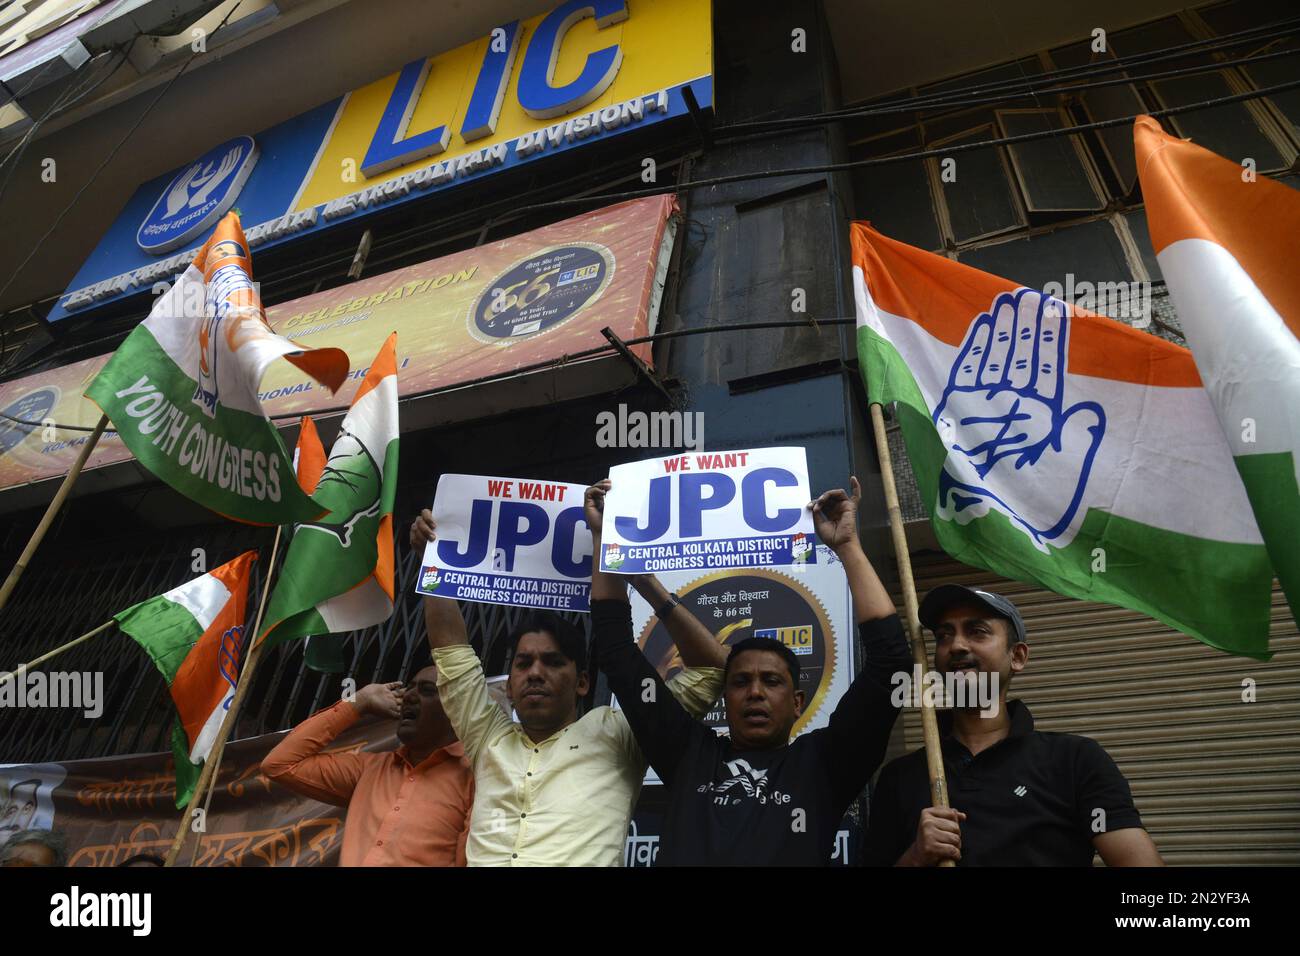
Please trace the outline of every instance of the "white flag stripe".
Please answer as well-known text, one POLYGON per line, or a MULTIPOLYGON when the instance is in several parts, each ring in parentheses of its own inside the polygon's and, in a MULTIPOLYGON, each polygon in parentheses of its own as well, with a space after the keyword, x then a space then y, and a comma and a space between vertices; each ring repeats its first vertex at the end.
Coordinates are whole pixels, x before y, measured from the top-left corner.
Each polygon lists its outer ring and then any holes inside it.
MULTIPOLYGON (((1203 382, 1217 409, 1220 422, 1235 455, 1289 452, 1300 448, 1300 342, 1234 256, 1221 245, 1202 239, 1190 238, 1173 242, 1157 256, 1178 310, 1179 319, 1203 382), (1254 422, 1250 441, 1241 440, 1248 422, 1254 422)), ((1300 485, 1300 454, 1294 458, 1300 485)))
POLYGON ((388 375, 351 407, 344 421, 344 427, 358 439, 381 467, 388 444, 399 436, 398 425, 394 413, 397 407, 397 376, 388 375))
POLYGON ((226 715, 229 702, 233 702, 234 690, 232 687, 227 693, 220 704, 212 711, 195 741, 189 755, 191 762, 197 764, 205 760, 216 740, 222 723, 226 715))
POLYGON ((212 623, 231 598, 231 593, 221 580, 209 574, 205 574, 166 593, 162 597, 185 608, 197 621, 202 631, 206 632, 212 623))
POLYGON ((328 629, 328 633, 341 633, 369 626, 387 620, 392 610, 390 599, 372 575, 357 586, 318 605, 317 610, 328 629))

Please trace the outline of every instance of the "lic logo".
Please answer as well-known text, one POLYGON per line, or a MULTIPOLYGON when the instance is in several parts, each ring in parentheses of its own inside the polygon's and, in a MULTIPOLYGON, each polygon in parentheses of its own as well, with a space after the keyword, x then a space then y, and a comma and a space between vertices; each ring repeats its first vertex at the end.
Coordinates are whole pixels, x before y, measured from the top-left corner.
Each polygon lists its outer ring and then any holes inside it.
POLYGON ((179 171, 162 192, 137 232, 137 241, 141 249, 152 254, 161 255, 185 244, 209 229, 231 208, 258 159, 259 151, 251 136, 240 136, 216 146, 193 163, 179 171))

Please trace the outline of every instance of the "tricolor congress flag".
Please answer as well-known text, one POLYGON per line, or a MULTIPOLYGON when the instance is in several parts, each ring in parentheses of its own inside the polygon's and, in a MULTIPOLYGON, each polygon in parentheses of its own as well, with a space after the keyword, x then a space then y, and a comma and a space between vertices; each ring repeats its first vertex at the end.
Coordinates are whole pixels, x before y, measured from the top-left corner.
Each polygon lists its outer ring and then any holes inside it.
POLYGON ((251 568, 258 552, 252 550, 173 590, 121 612, 113 617, 122 631, 137 641, 149 654, 167 682, 178 713, 172 736, 177 778, 177 808, 187 806, 204 761, 211 750, 234 695, 245 642, 247 592, 251 568))
POLYGON ((263 372, 273 360, 283 357, 334 393, 348 375, 348 357, 340 348, 306 349, 270 331, 251 276, 251 257, 236 213, 226 215, 189 267, 115 353, 85 393, 108 416, 130 452, 157 477, 199 503, 229 518, 255 524, 279 524, 314 518, 321 513, 293 479, 286 450, 276 430, 265 417, 257 395, 263 372))
POLYGON ((1300 193, 1264 177, 1244 176, 1243 167, 1191 143, 1166 135, 1152 117, 1140 117, 1135 124, 1136 155, 1152 242, 1192 354, 1244 484, 1273 564, 1295 619, 1300 622, 1300 265, 1300 193))
MULTIPOLYGON (((294 470, 300 485, 307 494, 314 495, 327 462, 327 457, 313 419, 305 415, 301 420, 299 435, 295 447, 293 459, 294 470)), ((305 637, 304 660, 311 669, 326 673, 338 673, 344 669, 343 650, 343 636, 338 634, 316 634, 305 637)))
POLYGON ((1071 596, 1138 609, 1221 650, 1266 659, 1272 570, 1239 475, 1188 350, 964 265, 889 239, 861 222, 851 227, 859 354, 871 402, 896 402, 909 456, 940 545, 958 560, 1071 596))
POLYGON ((394 597, 392 512, 396 488, 398 451, 396 332, 385 342, 357 391, 317 483, 313 500, 328 513, 322 518, 297 525, 266 612, 263 633, 272 644, 308 636, 347 632, 383 622, 392 614, 394 597))

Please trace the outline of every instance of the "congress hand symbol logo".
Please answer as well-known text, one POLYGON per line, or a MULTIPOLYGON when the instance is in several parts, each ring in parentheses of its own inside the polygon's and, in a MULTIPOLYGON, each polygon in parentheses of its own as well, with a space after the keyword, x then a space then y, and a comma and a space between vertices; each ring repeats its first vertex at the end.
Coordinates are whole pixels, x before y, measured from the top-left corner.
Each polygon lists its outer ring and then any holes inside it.
POLYGON ((1070 527, 1081 503, 1092 465, 1105 432, 1105 412, 1097 402, 1083 401, 1067 406, 1064 385, 1069 334, 1067 310, 1062 302, 1026 288, 998 295, 988 311, 975 318, 960 349, 933 419, 948 453, 939 482, 938 516, 964 524, 993 510, 1003 513, 1044 553, 1049 542, 1064 547, 1074 537, 1070 527))

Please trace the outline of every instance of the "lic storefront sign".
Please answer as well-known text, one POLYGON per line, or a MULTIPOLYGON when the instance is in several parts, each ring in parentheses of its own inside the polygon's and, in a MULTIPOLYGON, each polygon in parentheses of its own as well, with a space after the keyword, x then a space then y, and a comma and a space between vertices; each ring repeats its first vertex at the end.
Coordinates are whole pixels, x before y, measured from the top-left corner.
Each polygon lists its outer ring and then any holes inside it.
POLYGON ((238 207, 251 247, 271 246, 449 188, 688 113, 682 92, 688 85, 701 107, 712 106, 711 0, 570 0, 539 16, 500 25, 479 40, 446 53, 408 63, 400 71, 271 128, 214 145, 191 162, 140 186, 51 312, 49 321, 57 321, 148 289, 183 272, 215 222, 230 209, 238 207))

